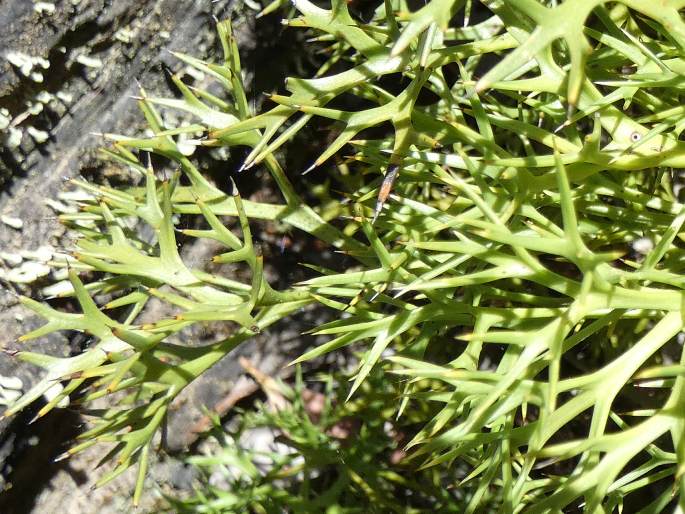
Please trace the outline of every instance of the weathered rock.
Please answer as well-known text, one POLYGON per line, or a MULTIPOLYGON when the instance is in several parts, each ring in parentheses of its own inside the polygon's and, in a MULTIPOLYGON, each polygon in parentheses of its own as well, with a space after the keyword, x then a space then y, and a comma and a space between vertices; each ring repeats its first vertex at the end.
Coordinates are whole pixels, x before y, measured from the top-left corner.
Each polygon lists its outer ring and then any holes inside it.
MULTIPOLYGON (((213 17, 237 19, 238 35, 245 47, 253 50, 252 58, 279 61, 279 55, 258 50, 249 24, 241 22, 246 14, 254 16, 242 3, 229 0, 182 2, 175 0, 66 0, 39 3, 26 0, 0 0, 0 214, 11 222, 0 224, 0 270, 20 265, 19 250, 51 245, 56 251, 70 245, 46 200, 54 198, 63 186, 63 177, 105 175, 109 172, 94 152, 103 141, 95 133, 137 134, 142 130, 144 121, 131 97, 138 93, 138 80, 149 93, 170 95, 164 67, 176 70, 183 68, 167 50, 176 50, 202 57, 216 44, 213 17)), ((57 410, 27 427, 35 408, 12 419, 0 421, 0 486, 8 489, 0 495, 0 513, 39 512, 130 512, 130 496, 134 475, 129 473, 105 488, 90 492, 90 487, 106 469, 93 470, 104 449, 95 449, 69 461, 52 464, 52 460, 68 446, 68 442, 80 429, 81 420, 77 412, 57 410)), ((214 406, 243 372, 233 359, 224 361, 186 391, 179 402, 189 405, 170 417, 169 442, 173 449, 184 448, 195 436, 189 432, 205 405, 214 406)), ((51 281, 48 275, 27 286, 15 286, 0 281, 0 347, 16 349, 16 338, 42 322, 18 305, 15 290, 36 296, 38 289, 51 281)), ((156 458, 151 470, 150 490, 143 509, 153 509, 159 496, 158 487, 189 487, 190 477, 182 464, 172 458, 156 458)), ((287 348, 286 331, 280 331, 276 340, 266 333, 239 351, 257 362, 265 358, 265 371, 272 372, 281 366, 286 356, 265 348, 287 348)), ((9 355, 0 354, 0 377, 19 377, 25 390, 36 381, 42 371, 19 363, 9 355)), ((52 354, 64 356, 74 353, 84 341, 60 334, 27 345, 52 354)), ((281 65, 264 65, 270 71, 259 78, 260 83, 280 74, 281 65)), ((299 329, 294 324, 291 336, 299 329)))

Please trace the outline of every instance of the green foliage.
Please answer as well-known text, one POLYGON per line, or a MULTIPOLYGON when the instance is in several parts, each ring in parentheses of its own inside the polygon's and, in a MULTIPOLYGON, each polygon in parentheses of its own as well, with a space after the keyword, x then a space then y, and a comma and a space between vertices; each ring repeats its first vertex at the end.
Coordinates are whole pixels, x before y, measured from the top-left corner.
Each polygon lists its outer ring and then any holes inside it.
POLYGON ((186 499, 169 499, 175 512, 325 512, 332 513, 355 512, 390 512, 403 513, 422 512, 429 508, 444 512, 463 512, 464 504, 443 488, 442 473, 435 469, 419 473, 410 465, 397 464, 396 460, 402 454, 398 442, 401 436, 391 422, 397 412, 396 392, 391 383, 376 372, 364 385, 358 398, 345 403, 344 385, 338 383, 334 374, 327 376, 324 393, 314 393, 299 380, 294 388, 280 383, 277 392, 281 400, 279 408, 260 405, 256 411, 242 413, 237 429, 229 434, 224 431, 219 420, 215 419, 214 436, 219 444, 215 451, 189 458, 188 462, 202 471, 201 487, 193 497, 186 499), (286 446, 276 451, 246 450, 240 442, 255 429, 268 430, 279 435, 277 441, 286 446))
MULTIPOLYGON (((137 462, 141 471, 135 498, 140 495, 150 443, 179 391, 242 341, 307 304, 320 303, 340 315, 316 331, 334 338, 297 359, 303 362, 350 345, 363 350, 348 395, 352 402, 372 403, 371 377, 381 385, 374 389, 398 398, 394 412, 368 411, 362 419, 376 430, 391 415, 410 436, 408 464, 424 471, 417 479, 449 491, 444 506, 465 505, 463 511, 554 512, 576 507, 588 512, 615 512, 633 498, 654 500, 643 512, 661 512, 675 496, 683 504, 685 358, 678 337, 683 327, 683 226, 685 207, 673 192, 680 184, 674 169, 685 165, 681 90, 685 26, 680 14, 685 2, 673 0, 586 1, 484 0, 432 0, 412 13, 402 0, 385 0, 365 23, 341 0, 326 9, 305 0, 293 0, 298 14, 285 24, 314 32, 329 57, 313 79, 287 78, 286 93, 269 95, 274 108, 252 114, 243 88, 237 48, 228 22, 218 24, 224 57, 219 65, 178 54, 178 58, 217 80, 229 100, 187 86, 175 77, 181 99, 152 98, 141 92, 140 106, 154 135, 145 139, 116 136, 106 155, 141 174, 145 186, 112 188, 76 181, 85 194, 78 202, 81 211, 62 219, 80 234, 69 280, 83 314, 66 314, 26 299, 49 322, 26 338, 66 329, 87 332, 98 342, 70 360, 22 352, 18 355, 47 369, 45 379, 7 411, 15 413, 61 380, 65 387, 41 414, 78 389, 81 403, 126 390, 71 452, 102 441, 116 443, 110 455, 118 464, 104 483, 137 462), (263 275, 261 257, 251 238, 250 222, 274 219, 342 250, 357 261, 347 270, 321 270, 317 277, 283 291, 272 290, 263 275), (316 211, 298 196, 274 154, 316 117, 333 121, 336 134, 311 165, 340 183, 346 198, 329 190, 330 203, 316 211), (243 201, 237 192, 228 196, 208 181, 187 156, 189 145, 252 148, 241 169, 265 165, 283 197, 282 205, 243 201), (179 256, 175 235, 179 215, 202 215, 209 229, 185 231, 188 236, 217 240, 227 249, 215 261, 244 263, 252 279, 244 282, 189 267, 179 256), (227 320, 239 327, 231 338, 202 348, 168 341, 191 324, 227 320), (161 181, 138 160, 137 149, 171 158, 183 175, 161 181), (136 318, 153 296, 177 309, 177 316, 138 326, 136 318), (184 109, 196 118, 194 126, 167 127, 155 109, 184 109), (223 225, 222 216, 236 217, 243 232, 240 239, 223 225), (142 223, 154 229, 155 241, 147 241, 134 228, 142 223), (116 320, 102 311, 129 306, 125 320, 116 320), (351 94, 365 107, 338 109, 351 94), (101 307, 91 297, 112 294, 116 299, 101 307), (79 270, 100 278, 83 285, 79 270), (383 137, 370 140, 369 129, 385 129, 383 137), (338 154, 348 144, 355 153, 345 160, 338 154), (486 13, 485 19, 469 23, 475 13, 486 13), (439 481, 427 480, 432 470, 439 471, 439 481)), ((297 502, 340 501, 327 484, 311 484, 297 494, 266 476, 248 472, 249 482, 232 482, 231 502, 238 488, 248 488, 259 500, 296 509, 297 502)), ((311 451, 337 447, 296 409, 247 419, 246 424, 277 426, 297 437, 287 416, 295 416, 305 434, 297 448, 312 471, 311 451)), ((250 459, 229 444, 227 457, 249 468, 250 459)), ((338 477, 358 476, 352 452, 338 477)), ((274 454, 275 474, 291 464, 274 454)), ((370 431, 371 454, 384 448, 370 431)), ((378 485, 379 503, 387 490, 378 485)))

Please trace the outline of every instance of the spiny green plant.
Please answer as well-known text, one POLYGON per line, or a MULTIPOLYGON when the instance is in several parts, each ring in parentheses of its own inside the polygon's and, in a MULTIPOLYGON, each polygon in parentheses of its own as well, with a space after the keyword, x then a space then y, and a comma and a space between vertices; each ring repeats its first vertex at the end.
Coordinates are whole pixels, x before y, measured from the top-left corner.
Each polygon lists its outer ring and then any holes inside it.
POLYGON ((131 393, 94 418, 94 427, 70 453, 102 441, 114 443, 115 468, 102 483, 138 462, 140 473, 135 498, 140 496, 151 441, 179 391, 243 340, 314 301, 341 314, 316 332, 335 337, 296 360, 303 362, 349 345, 364 348, 348 396, 362 395, 369 375, 379 372, 397 388, 399 420, 411 413, 409 462, 423 469, 438 468, 455 501, 466 503, 465 511, 554 512, 577 507, 587 512, 620 512, 626 498, 650 499, 641 512, 661 512, 675 501, 685 505, 683 426, 684 348, 677 338, 683 327, 682 228, 685 208, 673 191, 680 186, 676 170, 685 163, 681 90, 685 36, 681 1, 432 0, 413 12, 402 0, 384 0, 365 22, 342 0, 332 0, 329 10, 305 0, 293 0, 297 14, 284 24, 311 31, 328 56, 314 79, 287 78, 284 93, 268 96, 274 107, 259 114, 251 112, 244 91, 237 49, 228 22, 218 24, 224 58, 218 65, 178 54, 180 59, 215 79, 227 92, 228 100, 174 79, 182 97, 174 99, 141 96, 140 104, 154 136, 146 138, 109 136, 115 143, 104 154, 143 175, 146 186, 111 188, 75 180, 84 193, 79 213, 61 218, 80 234, 69 280, 83 314, 67 314, 27 299, 25 303, 49 321, 26 338, 66 329, 91 333, 98 342, 70 360, 20 351, 19 357, 47 368, 47 377, 6 412, 9 416, 61 381, 64 390, 41 411, 41 415, 78 389, 81 404, 120 391, 131 393), (318 269, 320 276, 278 292, 269 286, 250 234, 250 220, 277 220, 341 249, 357 262, 347 270, 318 269), (315 118, 331 119, 337 134, 308 169, 329 173, 346 190, 317 212, 297 195, 275 154, 315 118), (188 145, 252 148, 241 170, 264 164, 284 198, 281 205, 245 201, 212 185, 186 155, 188 145), (209 229, 184 231, 188 236, 215 239, 227 248, 215 261, 245 263, 253 276, 249 284, 186 266, 176 248, 175 225, 178 215, 202 215, 209 229), (212 320, 228 320, 240 327, 229 339, 202 348, 168 340, 188 326, 212 320), (134 152, 154 152, 176 162, 181 173, 161 182, 134 152), (135 320, 152 296, 176 308, 177 316, 140 327, 135 320), (192 126, 165 127, 157 108, 181 109, 197 118, 192 126), (138 222, 152 226, 157 240, 148 243, 134 228, 138 222), (242 240, 224 226, 221 216, 238 217, 242 240), (129 305, 125 320, 115 320, 102 310, 129 305), (96 272, 97 279, 83 285, 77 272, 96 272), (101 307, 92 299, 101 293, 116 297, 101 307), (349 111, 339 107, 351 94, 359 100, 349 111), (367 129, 390 127, 374 140, 367 129), (339 153, 348 144, 355 150, 344 160, 339 153))
POLYGON ((401 465, 396 462, 403 453, 397 447, 402 434, 396 432, 391 422, 397 410, 394 385, 379 373, 373 373, 353 400, 345 402, 344 393, 336 373, 325 376, 324 391, 316 393, 306 387, 299 373, 294 388, 274 379, 269 381, 267 394, 276 398, 272 405, 258 405, 256 410, 240 413, 237 424, 229 435, 221 425, 221 421, 215 417, 212 435, 216 441, 212 450, 188 458, 188 463, 201 471, 201 485, 193 496, 186 498, 169 498, 173 512, 329 512, 387 512, 406 513, 423 512, 430 507, 442 512, 463 512, 464 505, 442 486, 444 467, 418 473, 411 465, 401 465), (256 429, 267 429, 278 434, 277 441, 288 450, 248 450, 240 443, 256 429))

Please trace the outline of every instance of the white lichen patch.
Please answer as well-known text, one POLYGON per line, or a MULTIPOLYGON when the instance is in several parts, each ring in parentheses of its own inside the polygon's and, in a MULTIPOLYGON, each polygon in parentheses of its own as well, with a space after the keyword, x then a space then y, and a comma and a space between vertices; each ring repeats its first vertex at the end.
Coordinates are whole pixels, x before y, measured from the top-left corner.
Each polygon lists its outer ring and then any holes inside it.
POLYGON ((48 245, 44 245, 35 250, 22 250, 19 252, 22 257, 26 259, 29 259, 45 263, 46 262, 50 261, 53 257, 55 250, 52 246, 48 245))
POLYGON ((101 60, 97 58, 85 55, 86 54, 82 54, 77 56, 75 60, 79 63, 86 67, 91 68, 101 68, 103 64, 101 60))
POLYGON ((40 114, 43 110, 43 105, 40 103, 31 103, 26 111, 27 115, 35 115, 40 114))
POLYGON ((19 218, 7 215, 0 215, 0 221, 4 224, 12 228, 17 230, 21 230, 23 226, 23 221, 19 218))
POLYGON ((31 72, 34 66, 34 64, 30 56, 19 52, 10 52, 6 54, 6 59, 20 71, 23 75, 28 76, 31 72))
POLYGON ((51 269, 48 263, 52 260, 55 253, 54 248, 48 245, 44 245, 35 250, 21 250, 17 253, 4 252, 0 252, 0 259, 12 269, 7 270, 0 268, 0 277, 7 281, 17 283, 31 283, 50 274, 51 269))
POLYGON ((49 61, 41 57, 28 55, 21 52, 11 51, 5 54, 7 61, 17 68, 21 74, 36 82, 43 82, 43 76, 39 69, 47 70, 50 65, 49 61))
POLYGON ((0 405, 8 405, 14 402, 22 395, 23 387, 23 383, 21 379, 17 377, 7 377, 0 374, 0 405))
MULTIPOLYGON (((52 258, 52 262, 56 264, 60 264, 68 266, 76 264, 74 257, 68 254, 59 252, 55 252, 52 258)), ((68 275, 68 271, 66 268, 63 270, 55 270, 54 275, 57 280, 64 279, 68 275), (67 273, 64 273, 65 270, 67 273)))
POLYGON ((56 200, 49 198, 45 198, 43 203, 54 211, 58 213, 74 213, 78 212, 77 206, 72 205, 68 205, 56 200))
POLYGON ((19 390, 23 388, 23 383, 21 379, 17 377, 6 377, 0 374, 0 387, 4 388, 13 389, 19 390))
POLYGON ((11 149, 16 148, 21 144, 22 136, 23 134, 21 130, 13 127, 10 127, 7 134, 6 142, 7 146, 11 149))
POLYGON ((132 30, 128 27, 122 27, 114 34, 114 38, 119 41, 125 44, 131 43, 133 34, 132 30))
POLYGON ((61 91, 60 91, 56 93, 56 97, 60 100, 65 104, 70 104, 73 100, 73 95, 67 92, 61 91))
POLYGON ((11 116, 8 110, 4 108, 0 108, 0 130, 4 130, 8 128, 12 120, 11 116))
POLYGON ((41 289, 41 293, 44 298, 51 298, 58 297, 67 296, 74 293, 74 289, 73 286, 69 280, 63 280, 41 289))
POLYGON ((57 196, 59 200, 69 203, 87 202, 91 202, 95 200, 94 195, 86 191, 82 190, 75 190, 71 191, 67 191, 59 192, 57 196))
POLYGON ((193 140, 189 138, 187 134, 180 134, 177 142, 177 146, 179 150, 183 155, 187 156, 191 156, 195 151, 197 146, 193 140))
POLYGON ((48 132, 37 129, 35 127, 27 126, 27 132, 29 133, 36 143, 40 144, 44 143, 48 140, 49 136, 48 132))
POLYGON ((20 265, 23 261, 23 257, 18 254, 7 252, 0 252, 0 259, 7 265, 11 267, 15 267, 20 265))
POLYGON ((48 275, 50 272, 50 267, 43 263, 32 261, 27 261, 22 263, 19 267, 11 269, 7 271, 0 270, 0 277, 1 277, 10 282, 17 283, 23 283, 28 284, 48 275))
MULTIPOLYGON (((70 269, 66 268, 56 269, 53 266, 52 274, 52 278, 56 281, 61 281, 68 280, 69 276, 70 269)), ((55 254, 56 257, 59 254, 55 254)))
POLYGON ((52 101, 55 97, 51 94, 48 92, 43 90, 39 92, 36 96, 36 100, 42 104, 47 104, 52 101))
POLYGON ((53 14, 55 11, 55 7, 54 3, 46 2, 38 2, 34 4, 34 11, 38 13, 53 14))

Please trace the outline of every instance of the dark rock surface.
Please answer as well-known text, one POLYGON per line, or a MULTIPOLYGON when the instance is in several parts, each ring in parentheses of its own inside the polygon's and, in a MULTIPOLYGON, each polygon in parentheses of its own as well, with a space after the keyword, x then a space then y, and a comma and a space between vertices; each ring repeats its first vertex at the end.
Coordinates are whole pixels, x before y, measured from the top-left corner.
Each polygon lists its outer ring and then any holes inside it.
MULTIPOLYGON (((213 18, 233 18, 242 48, 268 72, 257 78, 255 90, 263 90, 271 77, 283 76, 281 55, 268 49, 274 38, 256 42, 252 12, 241 0, 60 0, 53 2, 35 2, 28 0, 0 0, 0 216, 7 217, 0 225, 0 347, 16 350, 16 338, 42 322, 17 304, 16 292, 38 297, 40 289, 55 277, 46 276, 31 284, 16 286, 1 279, 14 265, 9 258, 22 250, 34 250, 46 246, 55 251, 70 246, 45 199, 54 198, 63 187, 63 177, 107 175, 107 168, 94 153, 103 140, 92 133, 140 134, 144 120, 131 96, 138 94, 137 80, 150 93, 170 95, 164 67, 176 71, 183 68, 167 50, 176 50, 204 58, 216 45, 213 18)), ((106 469, 93 470, 102 454, 103 447, 64 462, 51 463, 80 429, 82 420, 76 411, 58 410, 30 425, 35 409, 0 421, 0 490, 0 511, 4 514, 27 512, 84 513, 131 512, 130 497, 134 475, 130 472, 106 487, 91 492, 90 487, 106 469)), ((203 405, 212 406, 227 394, 243 372, 235 359, 226 359, 184 393, 177 414, 170 419, 168 442, 172 450, 180 450, 195 440, 190 428, 197 422, 203 405)), ((314 324, 304 313, 299 322, 260 337, 238 351, 268 372, 277 372, 298 342, 297 334, 314 324), (286 350, 287 355, 273 353, 273 347, 286 350)), ((140 511, 153 511, 164 487, 189 488, 192 476, 181 462, 170 457, 158 457, 150 470, 149 488, 140 511)), ((18 362, 9 355, 0 353, 0 378, 19 377, 26 391, 42 372, 18 362)), ((58 335, 22 346, 64 356, 77 351, 83 340, 58 335)))

